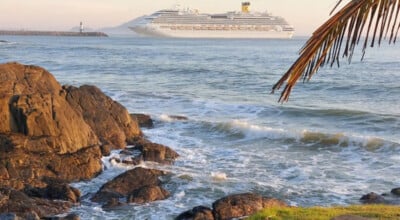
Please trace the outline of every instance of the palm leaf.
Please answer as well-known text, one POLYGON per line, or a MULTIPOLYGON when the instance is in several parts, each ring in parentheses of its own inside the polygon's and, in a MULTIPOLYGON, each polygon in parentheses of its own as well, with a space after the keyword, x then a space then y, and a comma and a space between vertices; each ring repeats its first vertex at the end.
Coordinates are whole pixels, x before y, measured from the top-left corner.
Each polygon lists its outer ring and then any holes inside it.
MULTIPOLYGON (((289 96, 293 88, 300 78, 307 82, 319 69, 328 63, 332 67, 335 63, 340 67, 340 57, 347 58, 350 64, 354 52, 355 46, 359 44, 362 36, 365 36, 362 51, 362 59, 369 43, 372 48, 376 42, 380 44, 383 39, 388 39, 389 43, 395 43, 400 26, 399 14, 400 10, 400 0, 351 0, 338 11, 312 34, 312 36, 306 43, 300 51, 300 56, 289 69, 273 87, 272 92, 279 89, 286 81, 286 85, 280 96, 279 102, 288 101, 289 96), (370 36, 373 39, 369 42, 370 36)), ((337 10, 343 0, 339 0, 337 4, 332 12, 337 10)))

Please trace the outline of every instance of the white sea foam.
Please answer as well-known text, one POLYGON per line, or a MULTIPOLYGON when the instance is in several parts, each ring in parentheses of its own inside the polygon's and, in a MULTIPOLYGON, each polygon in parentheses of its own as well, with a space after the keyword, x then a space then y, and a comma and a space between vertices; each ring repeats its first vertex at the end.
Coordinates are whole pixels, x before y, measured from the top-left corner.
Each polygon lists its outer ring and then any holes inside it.
POLYGON ((175 196, 179 199, 183 199, 181 198, 185 197, 186 193, 185 195, 185 191, 182 191, 175 194, 175 196))
POLYGON ((227 174, 223 172, 211 172, 211 178, 216 181, 222 181, 227 180, 227 174))

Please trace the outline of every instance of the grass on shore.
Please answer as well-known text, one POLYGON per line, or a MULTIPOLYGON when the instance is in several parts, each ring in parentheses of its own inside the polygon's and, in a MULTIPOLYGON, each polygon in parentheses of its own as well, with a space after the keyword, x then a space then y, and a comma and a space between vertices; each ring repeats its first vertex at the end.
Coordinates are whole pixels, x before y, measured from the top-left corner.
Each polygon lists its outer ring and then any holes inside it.
POLYGON ((307 208, 297 207, 293 207, 271 208, 265 209, 247 219, 254 220, 330 220, 335 217, 345 215, 352 215, 365 217, 373 219, 380 219, 384 220, 389 219, 400 219, 400 206, 378 205, 353 205, 355 206, 341 207, 313 207, 307 208))

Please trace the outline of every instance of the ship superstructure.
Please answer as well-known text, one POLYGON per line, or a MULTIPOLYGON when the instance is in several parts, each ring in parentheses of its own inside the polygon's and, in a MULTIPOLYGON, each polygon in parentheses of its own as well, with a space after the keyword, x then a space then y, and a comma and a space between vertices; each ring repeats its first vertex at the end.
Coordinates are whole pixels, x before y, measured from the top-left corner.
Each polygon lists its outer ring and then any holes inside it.
POLYGON ((241 12, 230 12, 219 14, 206 14, 200 13, 196 10, 192 10, 166 9, 158 11, 149 16, 147 16, 140 22, 136 25, 130 28, 134 31, 140 34, 149 36, 187 38, 291 38, 294 32, 294 28, 286 22, 284 18, 270 15, 269 13, 251 12, 249 11, 250 2, 243 2, 241 12))

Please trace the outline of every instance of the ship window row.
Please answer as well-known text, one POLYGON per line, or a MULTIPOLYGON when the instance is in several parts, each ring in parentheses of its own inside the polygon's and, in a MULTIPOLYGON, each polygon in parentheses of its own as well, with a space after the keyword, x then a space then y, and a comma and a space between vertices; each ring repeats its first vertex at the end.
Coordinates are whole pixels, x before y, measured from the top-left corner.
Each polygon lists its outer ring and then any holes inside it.
POLYGON ((281 28, 283 27, 277 26, 220 26, 204 25, 200 26, 182 25, 163 25, 159 27, 163 29, 176 30, 194 30, 192 31, 201 30, 208 30, 229 31, 235 31, 239 30, 250 31, 293 31, 293 29, 281 28))
POLYGON ((255 20, 250 21, 242 20, 238 21, 226 20, 209 20, 195 19, 197 20, 191 19, 157 19, 153 20, 153 23, 161 23, 159 24, 165 23, 172 24, 176 23, 193 24, 250 24, 248 23, 261 25, 263 24, 270 25, 288 25, 286 22, 282 21, 275 21, 255 20))

